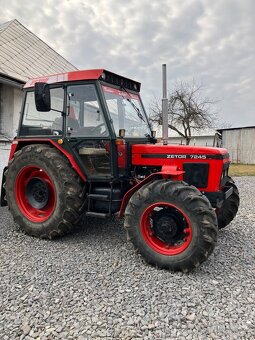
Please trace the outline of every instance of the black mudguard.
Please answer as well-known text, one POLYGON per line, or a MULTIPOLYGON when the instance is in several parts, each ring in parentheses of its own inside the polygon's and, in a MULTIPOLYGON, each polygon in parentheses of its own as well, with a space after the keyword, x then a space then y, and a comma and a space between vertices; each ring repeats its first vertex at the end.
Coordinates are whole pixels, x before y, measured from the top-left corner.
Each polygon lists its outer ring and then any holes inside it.
POLYGON ((4 186, 4 184, 6 180, 5 172, 8 168, 9 167, 5 167, 3 171, 2 178, 1 191, 1 195, 0 206, 3 207, 8 205, 6 198, 6 194, 4 186))

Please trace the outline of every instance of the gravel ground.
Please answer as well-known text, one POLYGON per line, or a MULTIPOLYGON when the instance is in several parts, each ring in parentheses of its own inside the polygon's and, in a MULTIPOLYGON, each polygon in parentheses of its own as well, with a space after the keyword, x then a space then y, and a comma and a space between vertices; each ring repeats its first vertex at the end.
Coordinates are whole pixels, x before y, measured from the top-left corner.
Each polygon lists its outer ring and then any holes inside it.
POLYGON ((56 241, 45 241, 25 236, 13 222, 7 208, 0 208, 0 271, 0 339, 141 339, 255 339, 255 319, 254 300, 255 272, 254 268, 255 242, 254 226, 255 222, 255 177, 236 178, 241 195, 241 205, 238 215, 230 226, 220 232, 218 245, 209 260, 194 272, 188 274, 176 273, 156 269, 146 264, 135 252, 132 245, 126 241, 126 235, 121 223, 117 220, 111 221, 89 220, 79 232, 56 241))

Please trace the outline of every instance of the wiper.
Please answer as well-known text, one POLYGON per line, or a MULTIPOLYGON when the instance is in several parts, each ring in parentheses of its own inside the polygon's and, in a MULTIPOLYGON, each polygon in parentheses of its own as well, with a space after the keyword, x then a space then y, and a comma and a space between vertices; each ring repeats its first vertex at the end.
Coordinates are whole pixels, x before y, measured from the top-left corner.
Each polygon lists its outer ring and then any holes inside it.
MULTIPOLYGON (((140 110, 130 98, 128 98, 122 97, 124 98, 130 103, 137 113, 138 117, 144 122, 145 122, 145 120, 140 110)), ((130 93, 127 91, 125 87, 121 86, 121 90, 122 88, 130 97, 130 93)))

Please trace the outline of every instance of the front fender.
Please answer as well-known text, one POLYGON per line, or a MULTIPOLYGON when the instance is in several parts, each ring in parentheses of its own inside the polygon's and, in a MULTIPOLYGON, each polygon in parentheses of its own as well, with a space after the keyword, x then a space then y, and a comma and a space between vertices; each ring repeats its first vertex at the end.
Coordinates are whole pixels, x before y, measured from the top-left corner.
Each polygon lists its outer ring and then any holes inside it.
POLYGON ((129 201, 133 194, 141 188, 141 187, 150 182, 156 177, 168 179, 168 178, 172 178, 174 180, 181 180, 184 172, 177 169, 177 167, 175 166, 163 165, 161 171, 159 172, 153 173, 146 177, 145 179, 134 186, 128 191, 126 193, 123 198, 121 206, 119 213, 119 218, 122 218, 129 201))

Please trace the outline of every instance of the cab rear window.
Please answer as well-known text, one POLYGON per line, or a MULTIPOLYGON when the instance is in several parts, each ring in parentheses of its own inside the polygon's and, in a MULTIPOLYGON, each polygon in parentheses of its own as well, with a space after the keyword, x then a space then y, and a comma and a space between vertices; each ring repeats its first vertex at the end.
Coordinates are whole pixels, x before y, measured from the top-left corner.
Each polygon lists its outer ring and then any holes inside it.
MULTIPOLYGON (((53 110, 46 112, 40 112, 36 110, 34 96, 34 92, 32 91, 26 93, 25 103, 24 108, 23 116, 21 125, 20 134, 22 136, 52 135, 62 135, 63 131, 63 120, 61 112, 57 112, 53 110)), ((55 88, 50 90, 51 92, 51 106, 56 110, 63 111, 64 99, 64 92, 63 88, 55 88)))

